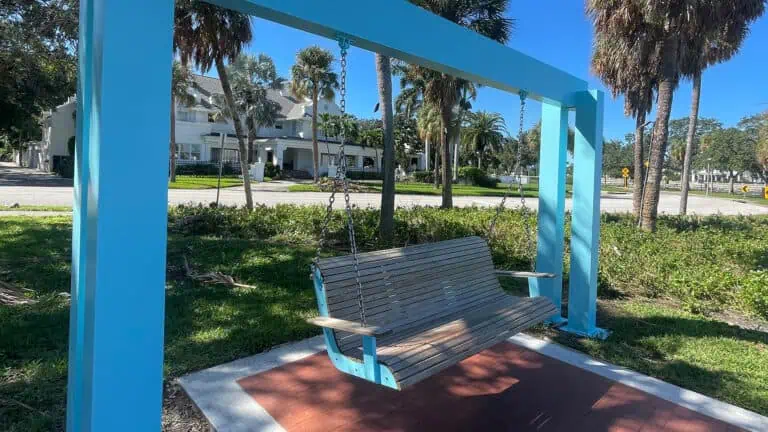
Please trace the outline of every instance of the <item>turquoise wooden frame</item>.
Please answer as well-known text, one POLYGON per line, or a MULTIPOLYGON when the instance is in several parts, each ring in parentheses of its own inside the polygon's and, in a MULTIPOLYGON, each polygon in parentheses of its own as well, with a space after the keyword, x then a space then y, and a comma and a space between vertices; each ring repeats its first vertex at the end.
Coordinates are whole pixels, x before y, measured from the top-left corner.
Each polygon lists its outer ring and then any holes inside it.
MULTIPOLYGON (((72 301, 70 322, 67 427, 68 431, 150 431, 160 429, 162 384, 169 123, 167 113, 170 97, 174 0, 81 0, 77 132, 73 212, 72 301), (142 177, 124 175, 123 149, 144 142, 142 177), (126 263, 130 263, 131 275, 125 278, 126 263), (128 118, 133 127, 124 127, 128 118)), ((542 102, 541 190, 540 200, 537 271, 559 274, 553 281, 530 280, 530 294, 548 296, 559 308, 561 301, 564 235, 565 145, 567 138, 567 113, 575 110, 576 130, 569 307, 566 330, 589 336, 605 336, 595 323, 599 229, 599 194, 602 147, 603 93, 589 89, 585 81, 444 20, 401 0, 381 0, 372 14, 368 2, 354 0, 210 0, 217 4, 330 38, 344 34, 357 47, 375 51, 513 93, 526 90, 529 98, 542 102)), ((363 366, 375 363, 375 339, 366 339, 363 366)), ((386 371, 375 369, 362 372, 384 380, 386 371)), ((565 323, 565 318, 554 315, 552 322, 565 323)))

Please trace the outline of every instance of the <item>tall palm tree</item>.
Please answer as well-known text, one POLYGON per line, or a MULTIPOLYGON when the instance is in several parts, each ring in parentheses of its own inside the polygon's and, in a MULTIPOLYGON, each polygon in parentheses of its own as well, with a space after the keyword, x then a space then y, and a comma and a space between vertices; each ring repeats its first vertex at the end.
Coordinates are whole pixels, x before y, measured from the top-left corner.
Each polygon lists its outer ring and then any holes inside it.
MULTIPOLYGON (((448 130, 450 129, 454 106, 462 100, 462 91, 469 83, 464 80, 420 66, 410 65, 407 72, 401 79, 401 84, 419 89, 424 102, 432 104, 440 109, 442 125, 441 129, 442 165, 442 208, 452 208, 452 174, 448 130)), ((503 43, 508 41, 513 24, 512 20, 504 16, 510 0, 457 0, 453 1, 437 0, 409 0, 414 4, 441 17, 467 28, 496 41, 503 43)))
POLYGON ((314 182, 319 182, 319 153, 317 137, 318 121, 317 122, 319 98, 330 100, 335 97, 335 91, 339 86, 337 74, 331 70, 334 62, 334 57, 332 53, 317 46, 312 46, 299 51, 296 57, 296 61, 291 70, 291 90, 294 96, 301 98, 310 98, 313 104, 312 113, 312 132, 313 154, 314 182))
MULTIPOLYGON (((753 4, 747 8, 734 10, 734 13, 722 27, 716 29, 708 35, 700 35, 686 39, 682 59, 682 73, 692 79, 691 107, 689 117, 688 131, 683 159, 683 170, 681 180, 681 191, 680 214, 685 215, 687 211, 691 163, 694 152, 701 88, 702 73, 709 66, 729 60, 739 51, 741 45, 749 33, 749 24, 763 12, 753 4)), ((759 2, 764 7, 764 0, 759 2)))
POLYGON ((377 80, 379 96, 379 105, 383 127, 383 177, 379 230, 380 237, 385 244, 391 244, 394 233, 395 187, 395 154, 393 134, 394 125, 392 99, 392 71, 389 57, 377 53, 375 57, 377 80))
POLYGON ((176 125, 176 104, 188 106, 195 103, 195 99, 193 95, 189 93, 189 89, 193 84, 192 74, 189 68, 184 66, 178 61, 174 60, 172 68, 171 108, 170 113, 170 161, 169 165, 170 175, 170 182, 176 182, 176 125))
POLYGON ((653 47, 645 51, 658 54, 649 57, 645 64, 658 85, 656 118, 652 132, 650 162, 641 218, 641 228, 650 231, 655 231, 664 160, 666 155, 669 124, 673 95, 682 74, 686 73, 685 67, 689 45, 701 37, 706 38, 721 31, 733 22, 750 22, 764 12, 764 0, 735 0, 726 2, 710 0, 699 0, 663 2, 656 2, 633 0, 590 0, 588 8, 597 32, 614 39, 617 44, 630 46, 643 38, 645 46, 653 47))
MULTIPOLYGON (((646 124, 646 117, 652 107, 654 91, 656 87, 654 61, 654 56, 658 55, 658 44, 646 37, 641 37, 628 41, 615 37, 602 27, 603 21, 595 15, 601 11, 592 6, 600 1, 593 0, 588 3, 587 11, 595 24, 595 38, 591 64, 592 69, 611 90, 614 97, 624 94, 624 115, 635 118, 635 127, 633 153, 634 176, 633 209, 636 221, 639 221, 642 204, 642 195, 644 180, 644 136, 646 124)), ((649 31, 641 27, 634 31, 640 35, 649 31)))
MULTIPOLYGON (((191 61, 204 73, 209 71, 215 64, 222 86, 227 107, 230 113, 238 112, 224 61, 236 58, 241 52, 243 47, 252 40, 251 21, 248 15, 207 3, 200 0, 176 0, 175 12, 174 49, 178 52, 183 64, 187 64, 191 61)), ((254 207, 248 170, 247 151, 240 116, 235 114, 232 119, 237 137, 240 153, 240 163, 243 176, 246 199, 246 207, 250 210, 254 207)))
POLYGON ((274 125, 282 117, 280 104, 268 98, 268 90, 276 90, 281 88, 285 80, 278 76, 273 60, 269 56, 262 54, 255 56, 241 54, 230 65, 227 70, 231 78, 234 99, 238 115, 244 116, 247 129, 248 148, 248 162, 252 164, 255 160, 254 142, 260 128, 274 125))
POLYGON ((482 168, 482 159, 484 154, 488 153, 501 151, 504 141, 504 137, 508 132, 503 117, 498 113, 491 113, 485 111, 481 111, 474 113, 471 112, 467 114, 467 121, 460 137, 465 151, 476 153, 478 159, 477 162, 478 168, 482 168))

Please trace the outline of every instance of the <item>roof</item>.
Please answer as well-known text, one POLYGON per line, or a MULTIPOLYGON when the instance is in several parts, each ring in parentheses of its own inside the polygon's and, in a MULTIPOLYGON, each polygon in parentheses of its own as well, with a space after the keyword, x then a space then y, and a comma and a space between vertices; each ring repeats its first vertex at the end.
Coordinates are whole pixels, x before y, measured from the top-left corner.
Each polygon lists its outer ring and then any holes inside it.
MULTIPOLYGON (((278 103, 281 108, 280 114, 287 119, 291 120, 305 117, 305 113, 304 106, 309 103, 299 101, 293 97, 285 90, 280 90, 268 89, 267 94, 269 99, 278 103)), ((207 101, 208 97, 215 95, 223 95, 223 89, 220 80, 216 78, 197 74, 193 74, 193 79, 195 84, 195 88, 205 97, 198 105, 211 109, 212 107, 207 101)))

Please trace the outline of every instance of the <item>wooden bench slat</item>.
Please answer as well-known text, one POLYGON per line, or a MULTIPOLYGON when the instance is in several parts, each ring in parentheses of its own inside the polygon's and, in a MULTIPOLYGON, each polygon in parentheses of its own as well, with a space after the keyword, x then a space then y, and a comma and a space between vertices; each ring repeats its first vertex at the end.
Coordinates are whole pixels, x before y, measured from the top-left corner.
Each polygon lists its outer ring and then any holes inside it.
MULTIPOLYGON (((358 254, 358 259, 364 262, 382 260, 388 257, 411 253, 419 253, 425 250, 432 251, 464 245, 476 244, 480 243, 485 245, 485 241, 480 238, 475 236, 432 243, 424 243, 405 247, 374 251, 358 254)), ((319 260, 318 264, 321 269, 331 269, 337 267, 343 267, 348 265, 351 255, 343 255, 345 256, 325 258, 319 260)))
MULTIPOLYGON (((397 253, 374 259, 363 254, 358 254, 359 269, 367 269, 372 267, 387 266, 395 266, 399 263, 418 259, 427 256, 434 256, 445 255, 462 251, 488 250, 484 243, 465 243, 439 247, 441 248, 423 249, 418 251, 406 253, 397 253)), ((324 275, 330 276, 347 272, 350 264, 355 260, 351 255, 345 255, 343 260, 332 267, 320 265, 318 267, 324 275)))

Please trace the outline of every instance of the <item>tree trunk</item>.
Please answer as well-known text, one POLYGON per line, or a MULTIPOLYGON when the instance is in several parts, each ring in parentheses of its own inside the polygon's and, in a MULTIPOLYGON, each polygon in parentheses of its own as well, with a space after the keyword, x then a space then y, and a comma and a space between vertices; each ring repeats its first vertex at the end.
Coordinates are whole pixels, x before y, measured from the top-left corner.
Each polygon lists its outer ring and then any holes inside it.
POLYGON ((442 184, 443 188, 442 193, 442 208, 447 209, 452 208, 452 182, 451 155, 448 131, 449 131, 452 112, 452 107, 442 107, 442 126, 441 131, 442 153, 442 184))
POLYGON ((694 75, 693 80, 692 97, 688 129, 681 181, 681 191, 680 214, 685 215, 687 211, 687 202, 688 198, 691 164, 694 149, 693 148, 697 125, 699 106, 701 87, 701 72, 694 75))
POLYGON ((170 178, 170 182, 176 182, 176 139, 175 134, 176 130, 175 121, 176 123, 175 108, 175 96, 172 92, 171 97, 170 130, 169 174, 170 178))
POLYGON ((253 210, 253 200, 251 188, 250 177, 248 170, 247 151, 246 144, 243 138, 242 127, 240 119, 235 106, 232 91, 225 66, 222 58, 217 56, 216 61, 217 70, 221 82, 226 102, 232 115, 232 118, 238 142, 240 154, 240 164, 243 177, 246 201, 246 206, 248 210, 253 210))
POLYGON ((431 164, 430 155, 430 142, 428 137, 427 139, 425 139, 425 163, 424 170, 429 172, 430 168, 430 162, 431 164))
POLYGON ((643 208, 641 222, 641 228, 647 231, 655 231, 663 171, 664 157, 667 149, 668 127, 674 91, 677 84, 677 62, 679 47, 678 39, 676 34, 672 34, 663 42, 662 53, 664 61, 662 78, 659 84, 657 100, 657 113, 652 136, 652 144, 648 174, 648 182, 643 199, 643 208))
POLYGON ((378 87, 384 136, 383 141, 384 148, 383 157, 383 182, 381 202, 380 223, 379 229, 381 238, 386 245, 391 245, 393 239, 394 229, 395 183, 395 153, 393 137, 392 79, 391 66, 389 57, 377 53, 375 57, 378 87))
POLYGON ((640 213, 642 205, 643 191, 643 187, 645 182, 644 167, 644 132, 646 116, 645 111, 638 114, 636 119, 635 140, 633 151, 634 178, 633 201, 633 212, 636 222, 640 220, 640 213))
POLYGON ((439 190, 440 184, 440 147, 439 143, 435 143, 433 150, 434 156, 434 187, 439 190))
POLYGON ((729 171, 729 194, 733 195, 735 193, 734 186, 734 182, 736 175, 731 171, 729 171))
MULTIPOLYGON (((318 136, 317 111, 319 95, 318 91, 316 90, 316 86, 313 86, 313 91, 312 98, 313 102, 312 121, 312 131, 313 165, 313 171, 314 169, 313 178, 315 183, 319 183, 319 159, 318 136)), ((345 162, 340 161, 340 164, 345 162)))
POLYGON ((251 164, 255 162, 254 151, 254 135, 250 129, 249 130, 247 136, 248 140, 247 147, 248 155, 247 160, 248 158, 248 163, 251 164))

